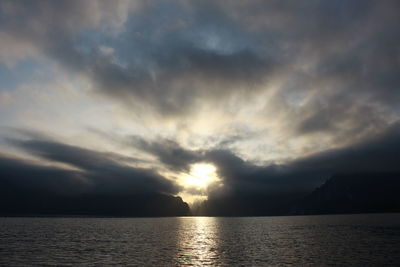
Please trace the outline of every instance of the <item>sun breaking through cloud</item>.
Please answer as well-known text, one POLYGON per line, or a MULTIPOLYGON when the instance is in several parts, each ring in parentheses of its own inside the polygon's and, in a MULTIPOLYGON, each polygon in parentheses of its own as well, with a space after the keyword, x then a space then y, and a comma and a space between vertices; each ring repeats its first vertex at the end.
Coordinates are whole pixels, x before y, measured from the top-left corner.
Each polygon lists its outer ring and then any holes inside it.
POLYGON ((118 1, 89 0, 85 1, 16 1, 0 0, 0 148, 2 179, 17 169, 15 180, 21 179, 17 187, 34 174, 38 177, 29 188, 60 192, 67 187, 75 194, 112 192, 122 194, 143 192, 191 197, 210 197, 285 194, 300 194, 318 186, 332 173, 367 169, 371 171, 389 170, 396 171, 400 110, 400 41, 399 0, 380 1, 359 0, 351 1, 175 1, 118 1), (58 183, 50 180, 53 175, 59 177, 58 183))
POLYGON ((197 163, 190 166, 190 172, 187 174, 182 176, 181 179, 181 183, 186 187, 194 187, 200 189, 204 189, 209 185, 212 183, 217 182, 219 179, 216 172, 216 168, 214 165, 205 163, 197 163))

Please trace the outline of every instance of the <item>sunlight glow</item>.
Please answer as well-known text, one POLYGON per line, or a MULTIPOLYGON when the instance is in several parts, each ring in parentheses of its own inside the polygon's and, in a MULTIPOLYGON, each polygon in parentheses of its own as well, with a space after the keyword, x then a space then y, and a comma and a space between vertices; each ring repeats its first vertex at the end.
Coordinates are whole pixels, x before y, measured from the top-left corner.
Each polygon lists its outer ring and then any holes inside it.
POLYGON ((181 177, 181 182, 183 186, 188 187, 194 187, 199 189, 203 189, 207 187, 209 185, 214 182, 219 181, 219 180, 218 176, 216 172, 217 170, 215 166, 211 164, 207 163, 198 163, 191 165, 190 172, 186 174, 181 177))

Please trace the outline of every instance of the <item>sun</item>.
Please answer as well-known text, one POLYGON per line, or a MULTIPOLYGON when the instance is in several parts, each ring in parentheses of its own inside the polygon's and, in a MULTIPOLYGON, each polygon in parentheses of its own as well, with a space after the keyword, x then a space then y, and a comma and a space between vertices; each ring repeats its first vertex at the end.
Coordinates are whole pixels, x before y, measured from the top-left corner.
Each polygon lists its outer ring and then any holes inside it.
POLYGON ((210 184, 219 180, 216 167, 212 164, 208 163, 197 163, 192 165, 191 164, 189 173, 187 173, 181 176, 181 182, 183 186, 188 187, 192 187, 200 189, 204 189, 208 187, 210 184))

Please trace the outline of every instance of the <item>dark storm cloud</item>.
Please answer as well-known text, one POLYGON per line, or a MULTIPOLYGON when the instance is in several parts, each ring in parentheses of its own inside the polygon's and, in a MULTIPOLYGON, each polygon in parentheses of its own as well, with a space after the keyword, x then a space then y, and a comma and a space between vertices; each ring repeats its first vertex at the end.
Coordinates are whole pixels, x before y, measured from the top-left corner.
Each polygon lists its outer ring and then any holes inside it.
MULTIPOLYGON (((178 188, 163 177, 150 170, 132 167, 121 163, 128 160, 126 158, 112 153, 104 153, 46 140, 28 140, 24 141, 14 140, 11 143, 38 157, 55 162, 65 163, 71 165, 80 169, 79 174, 90 183, 92 191, 99 193, 108 193, 123 194, 153 192, 176 193, 178 188)), ((29 177, 29 171, 25 174, 29 177)))
POLYGON ((31 1, 2 1, 1 10, 2 31, 22 42, 28 42, 70 70, 91 77, 100 91, 131 106, 142 104, 163 115, 173 114, 183 116, 189 110, 194 111, 199 103, 217 101, 236 93, 253 91, 273 77, 282 76, 301 86, 297 88, 286 88, 290 91, 301 91, 318 90, 317 96, 299 112, 304 124, 298 125, 300 133, 307 133, 316 129, 329 130, 346 115, 341 107, 336 105, 320 107, 321 98, 347 99, 350 105, 354 104, 355 113, 359 114, 364 105, 358 103, 373 100, 378 107, 370 105, 367 117, 381 107, 394 109, 399 100, 399 39, 399 5, 397 1, 315 1, 308 2, 282 1, 249 1, 238 3, 231 1, 196 1, 192 2, 170 1, 139 2, 126 21, 122 19, 120 2, 94 1, 31 1), (106 25, 112 25, 125 22, 124 27, 116 37, 95 35, 96 31, 108 32, 106 25), (331 117, 326 124, 326 115, 317 118, 321 107, 324 114, 340 113, 344 115, 331 117), (111 53, 102 53, 102 45, 112 47, 111 53), (297 67, 311 63, 309 69, 297 67))
MULTIPOLYGON (((335 185, 323 196, 317 196, 311 204, 316 207, 325 201, 330 202, 330 208, 337 210, 331 213, 341 213, 354 204, 349 200, 343 204, 343 199, 353 199, 358 193, 365 197, 360 201, 359 209, 352 212, 372 212, 375 203, 384 203, 380 211, 388 210, 394 205, 392 200, 396 198, 396 189, 388 189, 392 186, 397 187, 400 170, 400 125, 396 124, 377 136, 353 145, 338 149, 333 149, 294 160, 285 164, 266 166, 255 166, 241 159, 228 151, 211 151, 206 157, 218 166, 220 176, 223 177, 224 187, 215 189, 210 192, 208 201, 201 204, 196 212, 199 214, 232 216, 255 215, 281 215, 288 214, 294 205, 299 204, 305 195, 312 191, 332 177, 342 178, 340 186, 335 185)), ((360 198, 359 195, 354 199, 360 198)))
POLYGON ((158 192, 173 189, 169 183, 154 180, 155 175, 117 165, 113 171, 105 171, 104 169, 75 171, 54 167, 42 166, 18 159, 0 155, 0 214, 7 215, 64 215, 129 216, 176 216, 187 215, 189 211, 187 204, 183 202, 181 198, 158 192), (122 181, 130 178, 130 182, 122 181), (131 181, 136 179, 141 181, 131 181))
POLYGON ((63 62, 66 66, 71 65, 78 66, 83 64, 82 59, 74 47, 73 36, 83 28, 93 27, 96 23, 95 14, 90 14, 91 7, 94 2, 79 3, 76 1, 59 1, 57 4, 50 1, 34 2, 36 1, 1 1, 0 6, 0 15, 2 23, 0 29, 4 33, 15 39, 15 42, 22 42, 32 46, 42 51, 42 53, 49 55, 63 62))
POLYGON ((256 166, 243 160, 229 151, 225 150, 218 150, 210 151, 204 154, 203 160, 213 162, 218 168, 219 175, 223 178, 224 188, 221 190, 226 190, 234 195, 244 195, 261 194, 272 195, 286 193, 300 193, 310 191, 331 176, 335 174, 365 172, 400 172, 399 160, 400 156, 400 125, 397 124, 378 136, 344 148, 330 150, 294 160, 285 164, 265 166, 256 166))
POLYGON ((343 138, 338 143, 347 143, 344 139, 348 138, 349 141, 354 142, 354 137, 357 137, 361 134, 367 133, 372 135, 386 129, 391 123, 387 121, 387 115, 382 109, 370 107, 376 103, 357 101, 357 97, 349 95, 340 95, 336 94, 328 97, 323 101, 317 101, 309 106, 304 114, 304 117, 296 122, 296 134, 300 135, 304 135, 316 133, 341 133, 337 138, 343 138))
POLYGON ((312 171, 332 174, 336 173, 367 172, 382 172, 386 171, 391 172, 400 171, 399 159, 400 157, 400 126, 398 122, 382 133, 356 144, 351 145, 343 148, 329 150, 306 157, 295 160, 289 164, 290 168, 295 171, 299 170, 312 171))
POLYGON ((254 40, 244 32, 218 7, 207 2, 199 3, 195 2, 184 4, 177 1, 166 1, 146 6, 132 16, 126 25, 126 31, 121 37, 123 41, 114 42, 115 53, 114 57, 105 61, 94 70, 95 78, 103 92, 121 99, 126 99, 132 96, 145 100, 156 110, 165 114, 184 112, 195 108, 196 100, 210 101, 214 98, 220 98, 230 91, 251 89, 266 79, 266 73, 273 72, 275 63, 273 56, 266 54, 260 54, 252 48, 254 40))
POLYGON ((129 69, 107 62, 102 62, 95 66, 93 73, 102 91, 111 96, 132 104, 132 97, 143 100, 159 112, 165 115, 175 115, 187 111, 193 111, 196 98, 210 101, 221 98, 227 90, 235 90, 239 86, 243 90, 249 90, 262 80, 264 72, 268 67, 268 63, 256 56, 253 52, 246 50, 239 51, 228 55, 221 54, 211 51, 207 51, 196 48, 184 47, 166 56, 157 58, 155 63, 155 70, 150 69, 144 70, 133 67, 129 69))
POLYGON ((53 141, 40 139, 26 141, 10 140, 11 143, 24 149, 36 156, 53 161, 67 163, 82 169, 90 169, 102 167, 107 168, 105 167, 125 161, 132 162, 136 159, 126 157, 113 153, 104 153, 69 145, 64 144, 53 141))
MULTIPOLYGON (((249 88, 263 77, 265 73, 272 65, 264 55, 259 55, 246 45, 239 45, 234 41, 241 36, 234 36, 231 23, 226 22, 227 18, 218 18, 224 13, 215 11, 205 17, 200 15, 179 13, 183 6, 164 19, 158 19, 159 12, 170 12, 165 4, 147 5, 142 9, 133 14, 132 22, 128 21, 124 32, 110 44, 114 45, 115 55, 106 55, 99 50, 103 42, 90 38, 90 30, 95 29, 102 20, 101 14, 92 14, 92 8, 100 6, 102 12, 116 12, 106 1, 90 1, 83 3, 79 1, 61 1, 57 4, 51 1, 37 2, 25 2, 5 1, 1 6, 1 16, 4 23, 0 29, 17 40, 29 43, 73 72, 83 74, 92 78, 97 88, 106 94, 132 104, 131 98, 145 101, 155 109, 166 114, 174 113, 189 109, 195 98, 221 95, 227 89, 232 91, 238 82, 249 88), (219 39, 226 34, 232 48, 224 48, 212 49, 208 43, 221 42, 212 39, 219 39), (174 25, 181 23, 186 26, 174 30, 174 25), (209 18, 208 27, 203 28, 202 23, 209 18), (153 17, 158 23, 147 23, 153 17), (213 22, 222 24, 215 28, 213 22), (197 30, 205 32, 198 36, 197 30), (214 34, 210 38, 209 33, 214 34)), ((193 13, 208 14, 204 8, 193 13)), ((171 2, 170 4, 179 7, 177 3, 171 2)), ((104 41, 107 45, 107 37, 104 41)))
POLYGON ((44 193, 73 194, 82 193, 88 191, 91 185, 89 180, 86 179, 81 171, 73 171, 54 167, 42 166, 18 159, 0 155, 0 191, 4 194, 39 193, 44 193))
POLYGON ((327 177, 323 175, 316 170, 312 172, 306 172, 300 169, 292 171, 285 165, 257 166, 243 160, 229 151, 225 150, 215 150, 208 152, 205 156, 206 160, 213 163, 217 166, 219 176, 223 178, 224 187, 217 189, 216 192, 210 191, 213 197, 226 194, 234 196, 253 195, 275 195, 291 193, 303 193, 313 188, 327 177))
POLYGON ((152 155, 157 156, 158 160, 170 168, 177 171, 188 170, 190 164, 198 162, 201 158, 201 153, 198 151, 193 151, 185 149, 176 142, 172 140, 163 139, 156 141, 147 141, 142 138, 136 136, 134 137, 130 137, 130 140, 136 148, 138 148, 152 155))

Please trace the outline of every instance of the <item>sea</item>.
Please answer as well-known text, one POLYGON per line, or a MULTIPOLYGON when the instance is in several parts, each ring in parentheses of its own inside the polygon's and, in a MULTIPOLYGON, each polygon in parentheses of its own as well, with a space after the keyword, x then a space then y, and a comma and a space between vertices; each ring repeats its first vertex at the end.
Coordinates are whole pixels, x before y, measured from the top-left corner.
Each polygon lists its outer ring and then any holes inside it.
POLYGON ((84 218, 4 217, 0 218, 0 266, 7 266, 194 266, 400 266, 400 214, 362 214, 358 215, 290 216, 286 217, 176 217, 154 218, 84 218))

